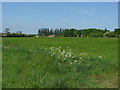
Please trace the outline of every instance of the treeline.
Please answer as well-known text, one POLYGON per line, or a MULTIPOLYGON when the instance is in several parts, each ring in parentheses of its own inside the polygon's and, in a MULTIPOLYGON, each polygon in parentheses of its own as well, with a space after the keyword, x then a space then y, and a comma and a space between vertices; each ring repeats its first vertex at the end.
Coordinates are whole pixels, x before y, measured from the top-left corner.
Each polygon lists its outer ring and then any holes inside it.
POLYGON ((59 36, 63 35, 63 34, 65 30, 66 29, 58 28, 54 29, 44 28, 40 28, 42 29, 38 29, 38 34, 39 36, 43 36, 54 35, 52 34, 59 36))
POLYGON ((3 31, 5 32, 3 34, 2 32, 0 36, 5 37, 32 37, 37 35, 35 34, 23 34, 22 31, 18 31, 15 33, 11 33, 9 28, 7 28, 3 31))
POLYGON ((11 33, 9 28, 7 28, 3 31, 5 32, 3 34, 2 32, 0 36, 5 37, 27 37, 42 36, 46 36, 53 35, 57 36, 72 37, 120 37, 120 28, 117 28, 113 30, 115 31, 110 31, 105 28, 104 30, 94 28, 84 29, 73 29, 75 28, 68 29, 64 29, 60 28, 54 29, 44 28, 38 29, 38 33, 36 34, 23 34, 22 31, 18 31, 15 33, 11 33))
POLYGON ((116 28, 114 31, 110 31, 105 28, 104 30, 94 28, 86 29, 78 29, 80 30, 76 29, 72 28, 73 29, 65 29, 59 28, 61 29, 56 29, 52 30, 54 29, 44 28, 40 28, 42 29, 38 29, 38 35, 41 36, 56 35, 57 36, 72 37, 120 37, 120 28, 116 28))

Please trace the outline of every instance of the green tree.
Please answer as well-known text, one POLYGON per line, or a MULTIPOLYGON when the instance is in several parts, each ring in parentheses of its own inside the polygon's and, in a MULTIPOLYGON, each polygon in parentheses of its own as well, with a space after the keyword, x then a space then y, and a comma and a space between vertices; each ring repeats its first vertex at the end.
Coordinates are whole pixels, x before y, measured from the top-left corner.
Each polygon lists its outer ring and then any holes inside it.
POLYGON ((110 36, 110 32, 108 31, 109 32, 105 32, 103 36, 105 37, 109 37, 110 36))
POLYGON ((8 28, 7 27, 4 31, 4 33, 7 33, 5 34, 10 33, 9 31, 11 30, 8 28))
POLYGON ((21 35, 22 33, 22 31, 18 31, 15 33, 21 35))
POLYGON ((116 37, 120 37, 120 28, 116 28, 114 31, 116 37))

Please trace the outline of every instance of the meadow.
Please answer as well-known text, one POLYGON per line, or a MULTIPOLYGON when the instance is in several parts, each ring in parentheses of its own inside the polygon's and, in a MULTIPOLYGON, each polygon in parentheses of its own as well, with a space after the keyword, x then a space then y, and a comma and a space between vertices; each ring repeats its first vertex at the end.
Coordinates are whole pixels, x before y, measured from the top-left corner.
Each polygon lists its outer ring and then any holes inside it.
POLYGON ((2 84, 3 88, 117 88, 118 78, 118 71, 117 67, 118 61, 118 39, 116 38, 104 38, 86 37, 82 38, 78 37, 42 37, 36 38, 38 37, 32 37, 10 38, 4 37, 6 38, 2 38, 2 61, 3 79, 2 84))

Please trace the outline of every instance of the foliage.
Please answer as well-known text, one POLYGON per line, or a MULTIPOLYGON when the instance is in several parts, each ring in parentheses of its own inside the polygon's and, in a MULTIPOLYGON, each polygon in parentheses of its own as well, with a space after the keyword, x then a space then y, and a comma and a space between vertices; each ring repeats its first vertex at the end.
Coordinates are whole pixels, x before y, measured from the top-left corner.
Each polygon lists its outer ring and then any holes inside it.
POLYGON ((86 29, 80 29, 80 30, 72 28, 70 29, 61 29, 63 28, 53 30, 53 29, 46 28, 42 28, 38 30, 38 35, 43 36, 47 36, 53 34, 58 36, 62 36, 61 35, 65 37, 79 37, 77 36, 82 37, 116 37, 114 36, 118 37, 119 34, 118 33, 119 30, 117 29, 116 28, 114 32, 111 31, 111 32, 105 28, 105 30, 98 29, 94 28, 86 29))
MULTIPOLYGON (((39 29, 38 30, 38 34, 36 35, 41 36, 56 35, 57 36, 72 37, 120 37, 120 29, 118 28, 117 27, 114 31, 110 31, 105 28, 105 30, 98 29, 94 28, 84 29, 80 29, 80 30, 72 28, 70 29, 65 29, 59 28, 53 29, 45 28, 41 28, 39 29)), ((6 28, 3 34, 6 34, 7 37, 31 37, 36 36, 35 34, 29 35, 31 34, 26 35, 28 34, 22 34, 22 31, 17 31, 16 33, 12 33, 8 32, 11 30, 8 28, 6 28)))
POLYGON ((42 36, 46 36, 54 34, 55 35, 59 35, 57 36, 61 35, 62 35, 62 34, 64 30, 65 29, 60 28, 59 30, 58 28, 54 30, 53 29, 45 28, 40 28, 42 29, 38 29, 38 35, 42 36))
POLYGON ((18 31, 15 33, 11 33, 9 28, 6 28, 4 32, 6 33, 2 33, 2 36, 5 37, 32 37, 37 35, 34 34, 22 34, 22 31, 18 31))
POLYGON ((116 28, 114 31, 116 37, 120 37, 120 28, 116 28))
POLYGON ((3 31, 6 33, 11 33, 9 32, 10 30, 11 29, 7 28, 3 31))

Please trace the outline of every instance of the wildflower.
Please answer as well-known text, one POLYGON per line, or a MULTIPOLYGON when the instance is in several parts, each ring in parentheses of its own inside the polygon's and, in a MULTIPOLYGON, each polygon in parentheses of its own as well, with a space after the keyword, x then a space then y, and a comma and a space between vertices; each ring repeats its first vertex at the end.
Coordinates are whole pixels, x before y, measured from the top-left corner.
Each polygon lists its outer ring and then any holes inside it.
POLYGON ((3 47, 6 49, 7 49, 7 47, 3 47))
POLYGON ((74 58, 74 57, 75 56, 71 57, 74 58))
POLYGON ((87 58, 90 59, 90 57, 87 58))
POLYGON ((75 63, 77 63, 77 60, 74 60, 75 63))
POLYGON ((32 65, 35 66, 35 64, 32 65))
POLYGON ((99 56, 99 59, 102 59, 102 56, 99 56))
POLYGON ((83 59, 81 56, 79 59, 83 59))
POLYGON ((31 50, 30 48, 29 52, 33 51, 31 50))
POLYGON ((70 64, 72 65, 74 63, 71 62, 70 64))
POLYGON ((59 62, 58 65, 61 65, 59 62))

